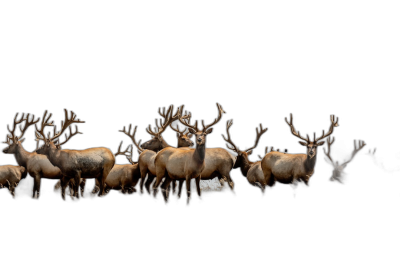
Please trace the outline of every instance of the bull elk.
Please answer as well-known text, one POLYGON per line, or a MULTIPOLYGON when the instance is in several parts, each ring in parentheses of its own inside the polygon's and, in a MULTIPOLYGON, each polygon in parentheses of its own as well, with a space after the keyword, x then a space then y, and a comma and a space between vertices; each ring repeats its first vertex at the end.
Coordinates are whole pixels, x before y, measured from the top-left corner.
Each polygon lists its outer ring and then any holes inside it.
POLYGON ((0 166, 0 188, 8 188, 10 192, 13 197, 15 196, 15 188, 19 183, 20 181, 26 177, 27 173, 27 171, 25 167, 21 166, 3 165, 5 166, 0 166))
POLYGON ((62 178, 62 173, 60 169, 52 164, 46 156, 38 154, 35 152, 29 152, 24 149, 22 144, 25 139, 23 137, 27 129, 31 126, 36 124, 40 119, 35 120, 34 114, 30 120, 30 114, 27 114, 26 118, 24 118, 24 113, 20 119, 18 118, 18 112, 14 119, 13 126, 11 130, 8 125, 9 136, 7 134, 7 139, 4 143, 9 144, 3 151, 4 153, 9 154, 14 154, 16 160, 19 166, 25 167, 30 176, 34 178, 34 183, 32 197, 35 198, 39 198, 41 182, 41 178, 50 179, 58 179, 62 178), (23 123, 25 121, 23 129, 20 125, 19 127, 21 133, 18 137, 15 133, 17 126, 23 123))
MULTIPOLYGON (((132 141, 138 149, 140 155, 138 160, 139 164, 139 168, 141 173, 140 188, 141 192, 143 192, 143 185, 150 194, 150 186, 154 179, 156 175, 154 160, 158 152, 164 148, 171 147, 167 142, 163 139, 162 134, 170 124, 177 120, 179 115, 183 110, 183 106, 178 107, 177 111, 173 116, 173 106, 171 105, 165 113, 165 108, 163 108, 163 113, 159 107, 159 113, 164 120, 160 120, 160 126, 156 119, 156 125, 157 129, 152 130, 150 124, 146 131, 154 137, 150 140, 141 145, 140 142, 136 142, 135 138, 137 127, 135 127, 131 135, 131 124, 128 130, 124 129, 119 131, 122 132, 132 139, 132 141), (144 182, 147 175, 147 179, 145 185, 144 182)), ((182 140, 178 141, 178 146, 185 147, 193 146, 193 142, 189 139, 182 140)), ((191 118, 187 115, 184 115, 183 118, 191 118)))
POLYGON ((333 133, 334 127, 338 127, 338 117, 335 121, 335 116, 331 114, 331 124, 328 132, 323 131, 321 137, 315 138, 315 132, 314 135, 314 141, 310 141, 309 136, 306 138, 300 135, 295 129, 292 122, 292 114, 290 114, 290 121, 289 123, 285 117, 286 122, 289 126, 293 135, 304 141, 299 141, 300 144, 307 147, 307 154, 288 154, 273 151, 265 155, 261 162, 261 166, 263 171, 266 183, 272 186, 275 182, 275 180, 281 183, 287 184, 302 181, 307 185, 309 180, 313 174, 317 156, 317 148, 325 143, 321 140, 329 136, 333 133))
POLYGON ((354 149, 351 155, 350 159, 340 164, 337 160, 336 163, 332 158, 330 154, 331 150, 331 146, 334 142, 334 136, 331 140, 330 137, 327 140, 327 150, 323 149, 326 156, 326 160, 334 167, 334 169, 330 178, 330 181, 337 181, 341 183, 342 183, 342 175, 347 164, 351 162, 356 154, 366 145, 364 141, 358 141, 358 147, 355 139, 354 142, 354 149))
MULTIPOLYGON (((40 140, 44 141, 44 145, 37 150, 38 154, 46 155, 52 164, 60 168, 63 175, 61 180, 62 194, 62 198, 65 199, 65 188, 72 177, 76 183, 80 183, 80 178, 96 178, 100 185, 100 189, 99 196, 104 195, 104 183, 115 162, 115 158, 112 152, 107 148, 100 147, 83 150, 63 150, 57 147, 55 143, 58 142, 60 146, 66 143, 76 134, 80 134, 77 127, 75 132, 72 132, 71 124, 76 123, 83 123, 85 122, 75 118, 76 114, 71 111, 71 116, 69 119, 67 110, 65 108, 65 120, 61 122, 61 128, 59 132, 56 132, 56 126, 54 126, 54 132, 52 137, 49 132, 47 139, 44 133, 45 126, 53 126, 53 121, 49 123, 52 113, 46 119, 47 111, 45 111, 42 121, 40 130, 36 126, 36 136, 38 141, 40 140), (64 134, 66 138, 64 142, 60 143, 59 138, 67 129, 68 127, 71 135, 64 134)), ((77 184, 74 191, 76 197, 79 197, 77 184)))
POLYGON ((222 135, 224 140, 228 143, 227 147, 237 153, 236 160, 233 169, 240 168, 243 176, 247 178, 248 181, 251 185, 259 187, 263 192, 266 185, 264 175, 261 168, 261 161, 251 162, 248 157, 257 146, 260 138, 268 129, 268 128, 263 129, 262 125, 260 123, 260 130, 256 129, 256 138, 254 146, 244 150, 240 150, 233 142, 230 135, 229 130, 233 123, 233 121, 229 120, 226 127, 227 137, 222 135))
POLYGON ((205 160, 206 156, 206 136, 211 133, 213 129, 212 126, 219 122, 224 112, 221 106, 217 102, 218 116, 210 125, 205 125, 203 119, 202 123, 203 129, 199 130, 196 120, 194 125, 189 124, 188 120, 184 120, 181 115, 178 120, 184 125, 188 127, 190 133, 196 135, 196 148, 176 148, 168 147, 160 151, 157 155, 155 161, 157 179, 154 188, 154 195, 162 180, 165 176, 165 180, 163 184, 163 194, 165 199, 167 200, 166 189, 167 191, 169 185, 172 180, 186 180, 186 184, 188 199, 188 203, 190 199, 190 182, 193 177, 196 181, 197 192, 199 196, 201 195, 200 184, 201 174, 205 168, 206 162, 205 160))

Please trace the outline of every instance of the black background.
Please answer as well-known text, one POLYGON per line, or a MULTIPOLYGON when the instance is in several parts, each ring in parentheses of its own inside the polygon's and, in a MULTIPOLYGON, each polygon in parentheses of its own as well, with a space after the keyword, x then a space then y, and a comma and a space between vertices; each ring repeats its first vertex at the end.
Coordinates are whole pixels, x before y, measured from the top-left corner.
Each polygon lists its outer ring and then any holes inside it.
MULTIPOLYGON (((96 231, 106 227, 106 233, 119 233, 120 228, 166 234, 174 224, 187 224, 200 223, 201 227, 218 226, 219 231, 243 232, 292 229, 296 231, 310 231, 310 225, 314 233, 346 228, 362 230, 373 227, 386 227, 397 220, 395 206, 399 198, 398 182, 378 172, 363 154, 377 146, 377 155, 386 160, 387 165, 394 165, 398 149, 398 95, 395 90, 399 83, 395 62, 397 52, 391 30, 370 23, 362 25, 339 25, 317 26, 316 22, 304 25, 288 24, 282 22, 262 25, 256 21, 228 26, 222 20, 203 29, 201 24, 186 27, 174 25, 142 23, 129 27, 97 22, 89 19, 72 27, 69 19, 56 25, 44 20, 39 26, 26 23, 17 30, 12 28, 7 33, 7 45, 4 49, 1 116, 2 138, 7 134, 6 125, 11 123, 16 112, 26 112, 41 116, 46 108, 52 113, 57 125, 63 117, 63 108, 74 111, 85 123, 78 127, 85 134, 75 137, 64 147, 76 149, 104 146, 115 152, 120 141, 127 145, 130 139, 117 131, 131 123, 139 126, 137 139, 147 140, 150 136, 143 130, 149 123, 154 125, 158 107, 185 104, 185 108, 193 113, 193 118, 210 122, 216 117, 215 103, 219 102, 227 113, 208 138, 207 147, 225 147, 220 134, 225 132, 225 120, 234 119, 231 136, 240 148, 252 146, 254 139, 254 128, 260 123, 269 128, 250 160, 257 160, 257 154, 263 154, 265 145, 281 149, 288 148, 290 153, 301 153, 305 151, 291 134, 283 119, 292 111, 296 128, 303 134, 317 132, 317 136, 329 127, 329 113, 340 117, 340 126, 335 131, 336 142, 333 146, 333 158, 340 160, 347 158, 351 152, 353 139, 364 139, 368 145, 347 169, 352 174, 349 186, 341 187, 326 182, 331 170, 323 160, 322 149, 319 150, 317 168, 309 189, 302 189, 299 198, 293 199, 290 190, 281 187, 271 192, 269 197, 260 197, 255 189, 250 188, 236 169, 231 172, 236 184, 236 194, 215 194, 188 208, 179 203, 165 207, 160 199, 110 197, 93 201, 85 200, 76 203, 55 201, 33 201, 25 199, 10 202, 9 215, 25 223, 22 227, 32 228, 33 220, 24 221, 25 217, 67 225, 71 223, 71 228, 79 230, 79 224, 96 223, 96 231), (121 224, 123 217, 129 219, 121 224)), ((28 129, 24 145, 27 150, 34 150, 33 129, 28 129)), ((12 156, 0 154, 1 164, 16 164, 12 156)), ((168 129, 164 136, 170 144, 175 145, 175 134, 168 129)), ((116 163, 126 163, 125 159, 119 156, 116 163)))

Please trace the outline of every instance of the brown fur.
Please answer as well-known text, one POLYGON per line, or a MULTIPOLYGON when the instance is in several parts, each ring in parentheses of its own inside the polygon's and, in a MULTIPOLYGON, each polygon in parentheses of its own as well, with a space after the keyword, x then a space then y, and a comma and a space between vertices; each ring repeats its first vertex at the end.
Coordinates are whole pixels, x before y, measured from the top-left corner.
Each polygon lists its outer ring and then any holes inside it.
POLYGON ((5 166, 0 166, 0 187, 7 187, 14 198, 15 194, 15 188, 23 178, 25 178, 27 174, 26 168, 21 166, 3 165, 5 166))

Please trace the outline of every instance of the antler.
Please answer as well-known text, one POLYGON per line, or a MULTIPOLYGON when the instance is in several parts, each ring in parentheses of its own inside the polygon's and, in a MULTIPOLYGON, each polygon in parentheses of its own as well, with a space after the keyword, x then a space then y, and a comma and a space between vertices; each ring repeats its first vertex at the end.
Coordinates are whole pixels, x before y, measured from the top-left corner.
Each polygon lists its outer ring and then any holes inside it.
MULTIPOLYGON (((190 121, 184 121, 182 117, 178 119, 180 123, 190 128, 193 128, 197 132, 201 131, 205 131, 211 127, 214 126, 220 122, 222 118, 222 114, 226 113, 226 112, 219 103, 216 103, 218 111, 218 114, 217 118, 213 119, 215 120, 209 124, 205 125, 204 123, 204 119, 201 120, 202 129, 199 129, 197 123, 198 125, 198 120, 195 120, 194 125, 190 124, 190 121)), ((190 112, 189 114, 191 114, 190 112)))
MULTIPOLYGON (((74 126, 76 127, 76 131, 73 133, 72 134, 72 130, 71 126, 69 126, 69 130, 70 136, 66 136, 68 135, 66 133, 65 136, 66 140, 62 143, 59 143, 59 147, 60 146, 64 144, 70 140, 71 138, 77 134, 82 134, 82 133, 78 131, 78 126, 74 126)), ((54 132, 55 134, 55 129, 54 132)))
POLYGON ((262 126, 262 124, 260 124, 260 132, 257 127, 256 129, 256 138, 255 145, 252 147, 245 150, 247 152, 257 147, 259 140, 264 133, 269 129, 267 128, 263 129, 262 126))
POLYGON ((52 115, 51 112, 46 120, 47 110, 44 113, 41 124, 41 129, 39 130, 36 125, 35 123, 35 127, 36 131, 35 133, 37 138, 36 141, 42 140, 45 141, 46 139, 44 132, 44 128, 47 126, 53 126, 53 121, 49 122, 50 119, 52 115))
POLYGON ((368 153, 368 154, 373 155, 375 154, 376 150, 376 149, 375 147, 372 151, 371 148, 368 153))
POLYGON ((236 145, 235 145, 231 139, 229 131, 229 129, 232 125, 233 124, 233 120, 228 120, 227 123, 226 131, 227 133, 227 138, 222 134, 223 139, 229 144, 226 144, 228 148, 236 152, 239 152, 239 150, 236 145))
POLYGON ((153 132, 151 129, 151 125, 150 124, 146 130, 148 133, 154 136, 158 136, 163 132, 165 131, 167 126, 169 125, 174 121, 178 119, 180 114, 180 108, 179 106, 175 115, 172 115, 173 109, 173 105, 171 105, 168 109, 166 113, 165 111, 165 107, 163 107, 163 112, 161 112, 161 108, 159 108, 159 114, 163 117, 164 121, 161 118, 160 121, 160 126, 158 123, 158 119, 155 120, 155 122, 157 129, 155 127, 153 132))
POLYGON ((357 148, 357 143, 355 139, 354 141, 354 149, 353 151, 350 159, 342 164, 343 165, 345 165, 352 161, 352 160, 357 153, 366 145, 364 141, 360 140, 358 142, 358 146, 357 148))
POLYGON ((131 138, 132 142, 134 143, 138 150, 139 154, 144 151, 140 146, 141 140, 139 140, 138 144, 135 139, 136 129, 137 131, 137 126, 135 126, 134 130, 131 136, 131 134, 130 134, 132 126, 130 123, 129 128, 129 129, 127 132, 124 125, 123 130, 119 130, 119 132, 122 132, 131 138))
POLYGON ((120 145, 119 145, 117 153, 113 154, 116 156, 118 155, 122 155, 126 156, 126 157, 131 164, 132 164, 136 163, 132 160, 132 154, 133 146, 131 145, 128 146, 125 151, 121 151, 121 147, 123 143, 123 141, 121 141, 120 145))
MULTIPOLYGON (((188 129, 185 128, 183 131, 180 131, 179 126, 178 124, 175 129, 172 125, 173 122, 171 122, 169 126, 176 132, 179 133, 180 136, 184 135, 186 131, 186 136, 189 132, 188 129)), ((187 119, 187 123, 190 123, 191 117, 191 113, 186 111, 185 110, 185 115, 181 118, 183 119, 187 119)), ((180 111, 181 112, 177 112, 178 115, 176 119, 175 118, 176 115, 173 116, 174 121, 179 119, 180 114, 183 112, 183 108, 184 106, 182 104, 180 111)))
POLYGON ((330 160, 331 164, 335 166, 335 162, 334 161, 331 157, 330 152, 331 146, 334 142, 335 138, 333 136, 332 139, 329 137, 328 136, 327 143, 327 152, 324 147, 323 149, 324 153, 329 160, 330 160))
MULTIPOLYGON (((329 127, 328 131, 325 135, 325 129, 322 129, 322 134, 320 137, 316 138, 316 134, 314 131, 313 136, 313 141, 316 142, 324 139, 329 136, 333 134, 334 129, 339 126, 339 117, 336 117, 336 120, 334 120, 335 116, 336 115, 332 114, 330 116, 331 123, 329 127)), ((302 136, 299 131, 297 131, 293 124, 293 114, 289 112, 289 122, 286 117, 284 119, 286 123, 289 127, 290 129, 290 133, 295 137, 296 137, 301 140, 305 141, 310 142, 310 136, 306 133, 306 137, 302 136)))
POLYGON ((22 113, 20 119, 18 119, 19 112, 16 112, 14 116, 12 127, 11 130, 9 125, 7 123, 7 129, 8 133, 6 136, 6 140, 1 143, 3 143, 9 145, 11 145, 11 141, 15 143, 25 135, 26 130, 32 125, 38 122, 39 122, 40 118, 36 120, 35 119, 35 115, 32 115, 32 117, 30 120, 29 117, 30 113, 27 113, 25 117, 25 113, 22 113), (16 136, 15 132, 18 125, 22 123, 22 122, 26 122, 23 128, 22 129, 19 125, 19 130, 21 134, 18 136, 16 136))
MULTIPOLYGON (((61 122, 61 128, 60 132, 56 133, 50 140, 54 141, 57 138, 72 124, 75 123, 85 123, 85 122, 78 119, 76 121, 76 115, 73 111, 69 111, 71 112, 71 118, 68 118, 68 112, 65 108, 64 110, 65 114, 65 120, 61 122)), ((76 133, 71 135, 68 139, 68 140, 74 135, 78 133, 77 126, 76 127, 76 133)), ((71 127, 70 130, 71 132, 71 127)))

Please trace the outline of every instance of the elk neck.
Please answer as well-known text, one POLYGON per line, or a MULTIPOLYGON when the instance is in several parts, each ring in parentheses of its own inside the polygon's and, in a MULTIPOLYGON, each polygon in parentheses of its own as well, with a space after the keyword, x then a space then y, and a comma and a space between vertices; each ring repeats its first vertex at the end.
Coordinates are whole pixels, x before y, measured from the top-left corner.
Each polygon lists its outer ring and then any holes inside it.
POLYGON ((196 145, 196 148, 193 155, 193 159, 198 163, 202 164, 204 162, 205 156, 205 144, 201 144, 203 145, 196 145))
POLYGON ((50 149, 48 154, 47 156, 50 162, 55 166, 59 167, 61 162, 60 163, 61 150, 51 149, 50 149))
POLYGON ((312 159, 307 153, 307 158, 304 163, 304 167, 306 171, 306 173, 312 173, 314 171, 315 163, 316 165, 317 151, 315 155, 312 159))
POLYGON ((163 149, 169 147, 173 147, 171 146, 163 139, 162 140, 160 146, 159 151, 163 149))
POLYGON ((15 154, 14 153, 17 162, 19 166, 23 166, 23 167, 27 168, 27 162, 29 158, 33 153, 31 153, 25 150, 22 145, 19 145, 17 150, 15 154))
POLYGON ((247 154, 246 156, 242 155, 244 156, 241 156, 241 162, 240 166, 237 167, 240 167, 241 172, 244 177, 246 177, 248 172, 250 168, 254 163, 249 161, 247 154))

